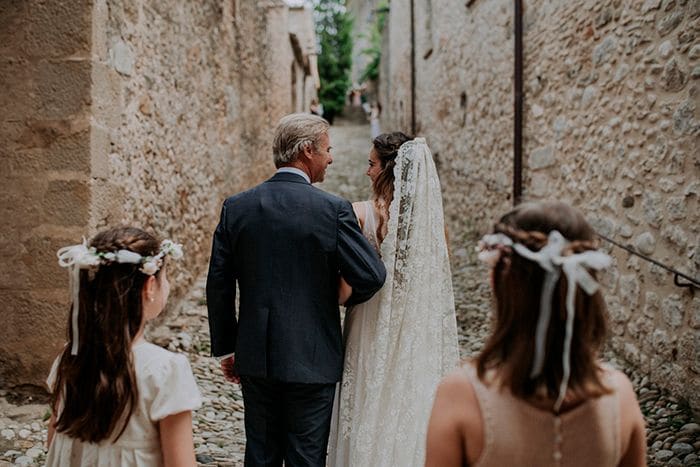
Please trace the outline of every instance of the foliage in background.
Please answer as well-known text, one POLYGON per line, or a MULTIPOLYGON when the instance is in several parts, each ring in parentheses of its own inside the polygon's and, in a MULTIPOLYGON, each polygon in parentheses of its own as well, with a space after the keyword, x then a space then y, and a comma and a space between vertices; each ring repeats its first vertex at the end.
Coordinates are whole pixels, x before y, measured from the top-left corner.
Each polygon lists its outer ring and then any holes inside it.
POLYGON ((387 16, 389 12, 389 6, 388 1, 382 1, 377 6, 375 20, 369 32, 369 47, 362 50, 362 54, 368 56, 369 60, 361 76, 361 81, 376 80, 379 78, 379 73, 381 57, 382 36, 387 16))
POLYGON ((352 63, 352 21, 345 9, 345 0, 315 0, 316 31, 320 49, 318 57, 318 67, 321 85, 319 98, 324 110, 324 117, 332 122, 335 116, 341 113, 345 103, 346 95, 350 87, 350 71, 352 63))

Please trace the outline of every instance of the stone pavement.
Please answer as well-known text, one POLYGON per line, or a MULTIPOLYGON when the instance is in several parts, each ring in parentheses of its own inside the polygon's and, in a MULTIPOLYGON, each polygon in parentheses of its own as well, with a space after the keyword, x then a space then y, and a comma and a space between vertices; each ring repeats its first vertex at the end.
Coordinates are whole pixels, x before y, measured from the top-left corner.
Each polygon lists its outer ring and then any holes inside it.
MULTIPOLYGON (((245 441, 243 425, 243 407, 240 387, 225 382, 216 361, 209 357, 209 343, 203 277, 195 285, 180 307, 163 318, 162 322, 149 328, 148 335, 151 341, 171 350, 187 353, 204 399, 203 407, 195 412, 193 419, 195 448, 200 466, 242 466, 245 441)), ((700 425, 694 422, 687 407, 648 383, 647 379, 626 368, 624 362, 608 351, 605 357, 630 375, 637 392, 647 424, 650 466, 700 466, 700 425)), ((485 269, 476 263, 472 239, 452 237, 453 280, 460 336, 461 357, 468 357, 480 349, 488 332, 488 318, 490 311, 490 298, 485 269)), ((8 465, 42 465, 45 457, 46 423, 48 416, 48 405, 25 398, 22 402, 9 403, 13 395, 0 391, 0 467, 8 465)), ((328 172, 327 181, 320 185, 323 189, 336 193, 352 201, 368 199, 369 181, 365 175, 367 155, 370 146, 369 127, 338 120, 331 131, 334 161, 328 172)))

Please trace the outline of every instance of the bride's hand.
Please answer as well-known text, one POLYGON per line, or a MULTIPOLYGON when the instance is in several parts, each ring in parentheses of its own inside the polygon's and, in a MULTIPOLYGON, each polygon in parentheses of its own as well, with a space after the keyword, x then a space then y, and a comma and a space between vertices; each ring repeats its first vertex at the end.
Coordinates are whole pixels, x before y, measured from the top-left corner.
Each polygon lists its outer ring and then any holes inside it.
POLYGON ((339 289, 338 296, 339 294, 338 303, 343 306, 348 299, 349 299, 352 294, 352 288, 341 276, 339 279, 339 289))

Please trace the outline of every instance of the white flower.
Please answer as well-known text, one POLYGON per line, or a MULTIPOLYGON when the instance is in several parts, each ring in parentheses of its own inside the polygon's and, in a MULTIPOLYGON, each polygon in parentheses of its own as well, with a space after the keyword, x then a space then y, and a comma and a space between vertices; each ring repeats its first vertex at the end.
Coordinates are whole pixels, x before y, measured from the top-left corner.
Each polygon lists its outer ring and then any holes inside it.
POLYGON ((178 260, 182 258, 183 256, 182 246, 179 244, 175 243, 172 245, 172 249, 170 253, 170 255, 174 258, 172 259, 178 260))
POLYGON ((173 259, 178 260, 183 258, 182 245, 174 242, 172 240, 166 239, 161 242, 161 252, 169 255, 173 257, 173 259))
POLYGON ((156 260, 151 259, 151 260, 144 262, 141 268, 140 269, 141 272, 148 275, 152 275, 156 273, 158 271, 159 267, 156 261, 156 260))
POLYGON ((141 262, 142 258, 140 254, 127 250, 120 250, 116 252, 115 258, 117 262, 122 263, 137 264, 141 262))
POLYGON ((116 254, 111 252, 109 252, 103 254, 103 258, 108 261, 114 261, 116 258, 116 254))

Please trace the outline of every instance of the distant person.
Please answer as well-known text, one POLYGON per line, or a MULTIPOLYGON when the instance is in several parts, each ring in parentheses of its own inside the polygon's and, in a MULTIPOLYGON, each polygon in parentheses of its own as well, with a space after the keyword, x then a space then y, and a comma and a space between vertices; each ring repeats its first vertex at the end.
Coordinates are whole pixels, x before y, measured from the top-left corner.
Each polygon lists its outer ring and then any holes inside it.
POLYGON ((343 368, 343 349, 339 305, 339 282, 341 275, 352 288, 347 304, 358 304, 371 298, 384 282, 386 268, 361 231, 350 202, 316 188, 311 184, 323 181, 327 168, 332 162, 328 121, 305 112, 282 117, 275 131, 273 145, 274 162, 278 170, 270 179, 249 190, 230 197, 223 204, 219 223, 215 231, 206 289, 212 353, 222 359, 221 366, 227 380, 241 383, 245 408, 246 449, 245 466, 325 466, 327 447, 335 389, 343 368), (236 306, 236 285, 240 291, 239 307, 236 306))
POLYGON ((170 288, 166 273, 166 258, 179 259, 182 254, 180 246, 168 240, 159 243, 151 234, 135 227, 117 227, 98 233, 90 243, 61 248, 58 253, 60 265, 70 269, 73 306, 68 328, 69 342, 54 363, 47 382, 52 394, 52 415, 49 423, 47 467, 74 466, 195 466, 191 412, 201 406, 201 398, 187 358, 147 342, 143 336, 144 324, 159 315, 166 304, 170 288))
POLYGON ((378 102, 374 102, 371 107, 369 116, 370 122, 371 136, 372 140, 378 137, 381 133, 380 124, 381 104, 378 102))
POLYGON ((594 231, 578 211, 560 201, 522 204, 503 216, 495 226, 492 234, 483 237, 479 256, 490 268, 490 280, 495 300, 493 328, 484 348, 476 358, 445 378, 438 389, 428 430, 426 467, 475 466, 644 466, 646 445, 644 421, 632 386, 626 375, 599 361, 599 352, 606 339, 606 315, 604 302, 593 274, 610 264, 610 257, 597 249, 594 231))
MULTIPOLYGON (((337 399, 328 459, 329 467, 376 467, 421 466, 425 459, 425 438, 434 392, 441 379, 458 365, 458 338, 451 275, 444 224, 440 184, 430 150, 423 138, 413 139, 400 132, 381 134, 374 141, 370 150, 367 174, 372 183, 372 199, 353 203, 363 234, 380 254, 387 268, 387 279, 381 290, 367 302, 361 304, 347 303, 344 331, 346 352, 343 375, 337 399)), ((341 282, 340 302, 349 295, 351 288, 341 282)))
POLYGON ((323 108, 322 104, 320 104, 318 100, 314 98, 314 99, 311 100, 310 107, 310 113, 318 116, 321 117, 323 116, 323 108))

